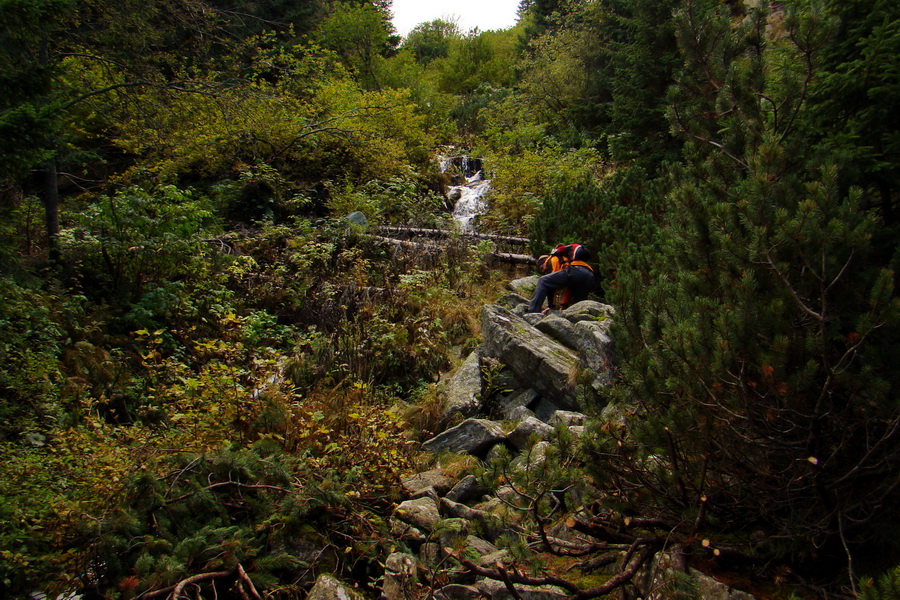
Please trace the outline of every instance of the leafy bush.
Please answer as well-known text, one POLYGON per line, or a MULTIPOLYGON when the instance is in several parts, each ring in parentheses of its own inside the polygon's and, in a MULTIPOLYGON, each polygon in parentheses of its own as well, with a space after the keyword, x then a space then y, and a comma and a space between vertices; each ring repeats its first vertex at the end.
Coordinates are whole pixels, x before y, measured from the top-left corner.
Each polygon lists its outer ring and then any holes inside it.
POLYGON ((94 292, 102 290, 124 300, 136 300, 149 287, 190 274, 194 257, 203 255, 204 243, 200 234, 212 215, 202 200, 195 200, 190 193, 169 186, 150 191, 137 187, 121 191, 94 204, 76 217, 77 224, 60 233, 60 242, 65 251, 78 266, 87 288, 94 292))
POLYGON ((3 400, 0 406, 0 439, 18 439, 27 432, 38 434, 46 431, 61 414, 58 404, 58 385, 61 378, 60 361, 64 341, 65 329, 58 319, 73 316, 59 296, 39 293, 24 287, 5 277, 0 277, 0 361, 0 394, 3 400))
MULTIPOLYGON (((596 179, 604 176, 604 169, 598 155, 588 150, 565 152, 553 147, 543 147, 539 149, 528 149, 512 154, 494 154, 488 159, 493 172, 488 215, 481 220, 490 229, 520 235, 537 232, 546 227, 561 227, 565 213, 552 212, 562 207, 554 206, 549 198, 577 186, 579 181, 596 179)), ((583 211, 588 207, 565 207, 577 208, 583 211)), ((582 211, 585 217, 590 216, 582 211)))

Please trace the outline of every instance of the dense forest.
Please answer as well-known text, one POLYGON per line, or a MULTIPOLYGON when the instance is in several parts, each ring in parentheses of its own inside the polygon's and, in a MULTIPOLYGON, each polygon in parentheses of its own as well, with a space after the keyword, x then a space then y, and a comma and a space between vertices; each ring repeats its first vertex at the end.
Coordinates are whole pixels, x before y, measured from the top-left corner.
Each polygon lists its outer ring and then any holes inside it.
MULTIPOLYGON (((465 31, 444 19, 420 24, 402 39, 391 26, 391 0, 1 0, 0 19, 0 593, 3 597, 164 598, 181 582, 192 581, 190 598, 305 598, 316 573, 333 573, 370 598, 393 544, 386 520, 400 498, 399 480, 432 459, 419 451, 424 432, 434 431, 442 379, 479 340, 479 309, 497 300, 515 268, 490 259, 500 242, 453 234, 438 250, 400 253, 371 231, 384 226, 453 230, 447 191, 455 174, 438 169, 438 155, 455 152, 480 157, 493 183, 478 232, 529 238, 533 256, 563 241, 591 247, 600 278, 594 296, 615 307, 616 381, 582 408, 590 417, 583 442, 546 477, 589 479, 608 513, 646 524, 644 537, 684 546, 766 586, 762 598, 899 598, 900 589, 900 387, 897 277, 900 186, 900 3, 884 0, 521 0, 518 25, 503 31, 465 31), (599 418, 608 402, 627 407, 627 426, 599 418), (218 577, 235 586, 203 587, 218 577), (344 218, 358 211, 366 224, 344 218)), ((525 533, 511 548, 518 572, 575 576, 535 553, 525 533)), ((618 581, 607 566, 631 561, 627 544, 582 581, 618 581)))

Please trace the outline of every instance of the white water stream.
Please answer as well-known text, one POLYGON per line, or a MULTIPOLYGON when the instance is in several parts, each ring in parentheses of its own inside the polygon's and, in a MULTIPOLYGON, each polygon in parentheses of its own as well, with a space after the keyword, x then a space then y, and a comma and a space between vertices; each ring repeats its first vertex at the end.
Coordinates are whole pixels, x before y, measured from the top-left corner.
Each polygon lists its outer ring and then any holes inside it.
MULTIPOLYGON (((448 195, 451 199, 457 196, 452 215, 463 233, 470 233, 474 231, 473 219, 485 212, 487 205, 484 197, 491 187, 491 181, 484 178, 483 171, 479 171, 466 178, 466 183, 458 186, 450 186, 448 195)), ((453 158, 441 157, 440 166, 441 172, 447 172, 453 164, 453 158)), ((464 173, 468 171, 469 159, 465 155, 462 159, 462 169, 464 173)))

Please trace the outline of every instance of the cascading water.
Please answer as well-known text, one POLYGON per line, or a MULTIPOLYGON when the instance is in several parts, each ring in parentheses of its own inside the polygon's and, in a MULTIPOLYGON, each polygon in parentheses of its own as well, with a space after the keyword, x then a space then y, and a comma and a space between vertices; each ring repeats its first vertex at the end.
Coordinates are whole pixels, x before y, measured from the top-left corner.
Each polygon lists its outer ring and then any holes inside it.
POLYGON ((484 178, 480 159, 471 159, 467 156, 456 156, 452 157, 440 157, 440 170, 443 174, 455 166, 461 171, 465 180, 464 184, 449 187, 448 198, 455 202, 452 215, 463 233, 469 233, 474 231, 473 219, 485 212, 487 205, 484 198, 491 187, 491 181, 484 178))
POLYGON ((459 198, 456 202, 452 213, 462 232, 467 233, 475 230, 471 220, 484 213, 487 206, 484 197, 491 186, 490 180, 484 180, 480 170, 476 175, 468 179, 466 184, 462 186, 455 186, 460 192, 459 198))

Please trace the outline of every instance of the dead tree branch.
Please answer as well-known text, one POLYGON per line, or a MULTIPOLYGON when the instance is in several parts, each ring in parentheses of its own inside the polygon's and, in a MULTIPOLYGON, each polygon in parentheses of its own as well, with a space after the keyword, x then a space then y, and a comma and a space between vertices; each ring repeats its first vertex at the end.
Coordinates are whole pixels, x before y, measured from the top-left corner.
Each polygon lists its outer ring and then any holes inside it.
POLYGON ((377 231, 394 236, 400 235, 419 236, 434 238, 450 238, 458 235, 463 238, 470 238, 516 244, 526 245, 530 243, 530 239, 525 237, 509 236, 494 234, 472 233, 460 233, 450 230, 421 228, 394 226, 378 226, 377 231))
MULTIPOLYGON (((440 252, 444 249, 444 245, 433 243, 417 242, 380 236, 371 236, 376 240, 393 246, 399 249, 407 249, 435 253, 440 252)), ((529 255, 498 252, 492 252, 487 255, 492 259, 500 262, 514 264, 534 264, 534 258, 529 255)))

